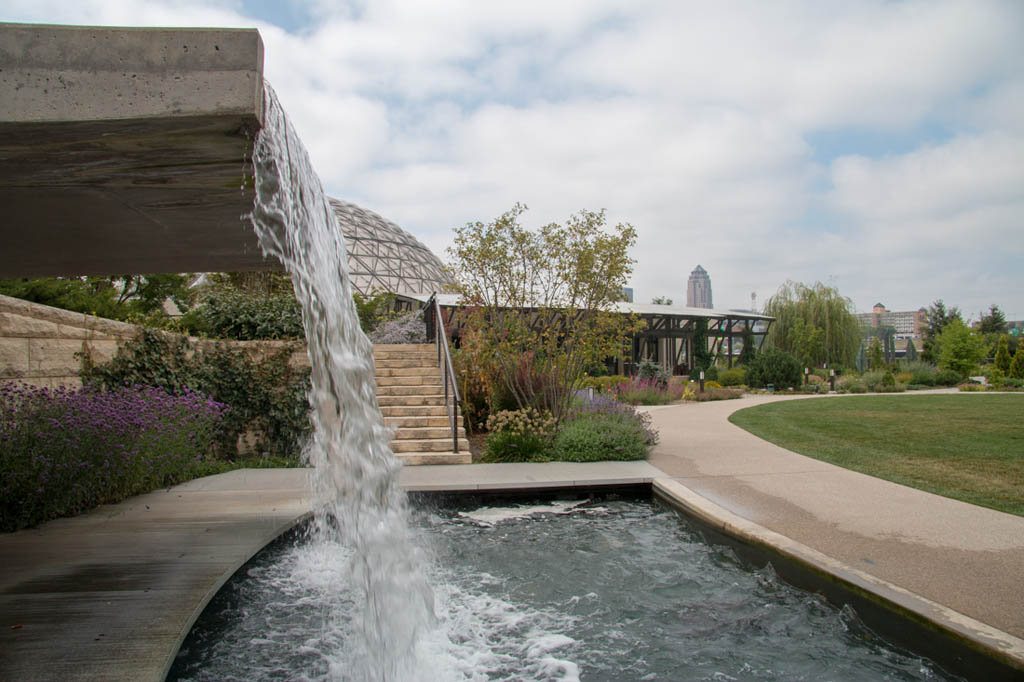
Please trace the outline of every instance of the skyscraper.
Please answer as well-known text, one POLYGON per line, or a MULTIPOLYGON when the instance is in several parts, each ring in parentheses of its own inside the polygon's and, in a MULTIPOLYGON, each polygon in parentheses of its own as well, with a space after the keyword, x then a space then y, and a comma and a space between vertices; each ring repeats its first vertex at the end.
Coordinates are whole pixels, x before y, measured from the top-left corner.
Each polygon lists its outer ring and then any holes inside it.
POLYGON ((698 265, 691 273, 687 285, 687 304, 689 307, 704 308, 712 308, 712 300, 711 283, 710 278, 707 272, 702 266, 698 265))

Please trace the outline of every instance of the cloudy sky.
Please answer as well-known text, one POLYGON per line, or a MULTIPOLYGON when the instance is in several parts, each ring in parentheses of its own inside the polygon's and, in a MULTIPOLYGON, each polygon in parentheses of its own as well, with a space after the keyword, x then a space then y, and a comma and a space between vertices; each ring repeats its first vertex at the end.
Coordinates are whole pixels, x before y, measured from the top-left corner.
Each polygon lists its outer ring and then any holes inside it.
POLYGON ((761 305, 786 279, 833 284, 862 311, 881 301, 891 310, 917 309, 941 298, 973 318, 996 302, 1011 319, 1024 319, 1024 6, 1019 0, 800 0, 715 2, 564 0, 497 2, 461 0, 343 2, 328 0, 5 0, 0 6, 0 21, 109 25, 257 27, 265 42, 265 71, 307 146, 328 193, 376 211, 406 228, 443 257, 453 227, 475 220, 489 221, 519 201, 528 204, 527 225, 559 221, 581 208, 606 208, 611 222, 631 222, 640 234, 633 284, 638 302, 664 294, 683 304, 688 273, 700 263, 711 275, 715 307, 748 307, 752 291, 761 305))

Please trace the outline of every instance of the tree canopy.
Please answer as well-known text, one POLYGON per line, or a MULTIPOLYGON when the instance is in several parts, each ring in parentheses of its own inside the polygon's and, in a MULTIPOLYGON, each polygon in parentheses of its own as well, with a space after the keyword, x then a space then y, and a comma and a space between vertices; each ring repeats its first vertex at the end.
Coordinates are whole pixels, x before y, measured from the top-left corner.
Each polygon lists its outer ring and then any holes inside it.
POLYGON ((958 307, 952 307, 947 310, 943 300, 939 298, 926 310, 926 325, 923 331, 923 340, 921 356, 923 361, 938 364, 939 358, 937 340, 947 324, 954 320, 963 320, 958 307))
POLYGON ((769 332, 768 341, 772 346, 795 355, 803 366, 818 366, 826 363, 849 366, 854 364, 861 341, 861 331, 854 312, 855 308, 851 300, 841 295, 836 288, 819 283, 809 286, 802 283, 788 281, 767 301, 765 313, 776 318, 769 332))
POLYGON ((474 222, 455 230, 454 246, 448 249, 464 309, 462 346, 482 362, 490 362, 496 376, 520 407, 548 410, 558 419, 567 411, 572 392, 582 378, 585 367, 624 352, 628 338, 639 326, 637 319, 614 312, 634 264, 629 252, 636 242, 636 229, 624 223, 607 230, 605 212, 579 211, 562 224, 552 223, 530 231, 518 222, 526 207, 519 203, 490 223, 474 222))
POLYGON ((939 366, 956 372, 962 377, 966 377, 976 370, 979 364, 986 356, 986 342, 981 336, 975 333, 960 318, 954 318, 945 325, 942 332, 937 339, 939 358, 939 366))

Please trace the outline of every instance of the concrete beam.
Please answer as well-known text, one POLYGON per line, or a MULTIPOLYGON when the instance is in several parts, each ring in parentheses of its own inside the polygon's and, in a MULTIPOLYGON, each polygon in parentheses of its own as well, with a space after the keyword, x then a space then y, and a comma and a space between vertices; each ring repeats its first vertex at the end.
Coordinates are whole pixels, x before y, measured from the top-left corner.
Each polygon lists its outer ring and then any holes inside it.
POLYGON ((257 30, 112 28, 0 24, 0 251, 0 277, 278 269, 279 263, 265 260, 245 215, 253 203, 251 154, 254 136, 263 124, 262 42, 257 30))

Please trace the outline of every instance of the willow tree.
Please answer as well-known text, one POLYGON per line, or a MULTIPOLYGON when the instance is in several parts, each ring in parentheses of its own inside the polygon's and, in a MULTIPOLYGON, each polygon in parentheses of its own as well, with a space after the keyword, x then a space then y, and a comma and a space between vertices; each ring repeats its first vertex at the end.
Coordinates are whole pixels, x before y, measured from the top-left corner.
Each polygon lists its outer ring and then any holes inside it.
POLYGON ((448 249, 463 307, 463 349, 470 345, 474 357, 493 366, 497 378, 520 407, 547 410, 559 419, 567 412, 573 390, 577 389, 587 366, 624 353, 629 339, 640 325, 634 317, 615 311, 635 261, 628 255, 637 238, 635 228, 625 223, 606 230, 605 212, 582 211, 569 217, 565 224, 550 223, 532 232, 518 222, 526 207, 518 204, 489 224, 474 222, 455 230, 454 246, 448 249))
POLYGON ((818 282, 811 286, 796 282, 788 281, 767 301, 765 313, 776 318, 769 331, 768 342, 775 347, 793 354, 806 366, 820 366, 826 363, 834 365, 850 366, 854 364, 862 338, 861 329, 854 312, 855 308, 851 300, 840 295, 837 289, 818 282))

